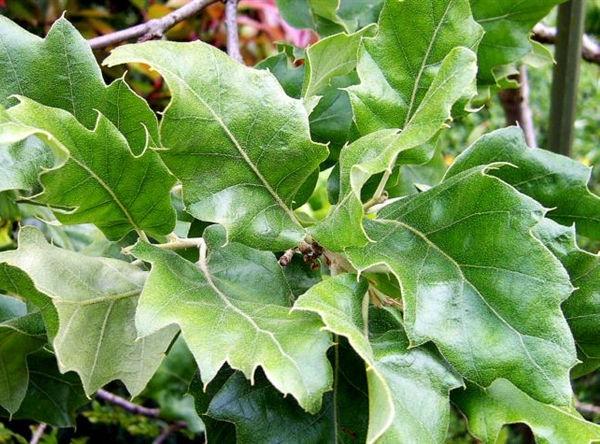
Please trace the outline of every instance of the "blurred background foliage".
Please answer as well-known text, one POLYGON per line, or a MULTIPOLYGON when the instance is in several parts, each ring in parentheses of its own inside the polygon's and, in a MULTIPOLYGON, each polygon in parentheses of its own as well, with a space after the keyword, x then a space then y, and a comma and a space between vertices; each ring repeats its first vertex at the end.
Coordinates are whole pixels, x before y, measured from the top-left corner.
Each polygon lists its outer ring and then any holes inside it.
MULTIPOLYGON (((44 36, 54 21, 63 14, 88 38, 108 33, 165 15, 184 4, 186 0, 0 0, 0 12, 39 36, 44 36)), ((78 416, 77 429, 47 430, 40 443, 154 443, 168 424, 154 419, 132 414, 114 406, 93 400, 78 416)), ((251 66, 278 52, 278 42, 286 42, 302 49, 319 38, 311 31, 295 29, 286 24, 280 15, 274 0, 240 0, 238 20, 242 53, 245 63, 251 66)), ((484 133, 503 127, 505 123, 504 113, 498 98, 494 95, 479 112, 470 114, 455 122, 452 131, 446 131, 439 141, 439 153, 430 164, 403 170, 397 184, 400 193, 415 192, 414 183, 431 185, 442 177, 445 168, 463 150, 484 133)), ((169 412, 174 420, 184 419, 190 424, 198 420, 190 400, 184 397, 186 381, 195 367, 183 349, 174 347, 174 352, 145 392, 137 401, 169 412)), ((573 149, 574 157, 586 165, 600 165, 600 66, 583 62, 580 82, 576 140, 573 149)), ((204 10, 202 14, 178 24, 167 33, 167 39, 178 41, 202 40, 224 49, 226 38, 223 20, 224 4, 215 3, 204 10)), ((82 226, 53 229, 51 225, 39 224, 56 245, 97 255, 117 255, 119 250, 118 245, 107 243, 94 227, 82 226)), ((546 146, 552 67, 529 68, 532 108, 539 146, 546 146)), ((35 223, 37 219, 47 220, 51 215, 42 208, 20 205, 18 209, 7 196, 0 192, 0 249, 12 246, 19 219, 35 223)), ((168 93, 160 77, 141 66, 132 66, 127 79, 137 92, 146 98, 154 109, 161 110, 168 100, 168 93)), ((595 372, 575 381, 576 393, 581 402, 600 405, 600 373, 595 372)), ((25 421, 11 421, 10 426, 0 423, 0 443, 27 443, 35 424, 25 421)), ((317 218, 328 211, 327 186, 327 172, 323 172, 315 193, 303 210, 317 218)), ((448 443, 464 444, 476 442, 466 433, 466 423, 457 413, 453 415, 448 443)), ((586 32, 600 40, 600 0, 588 0, 586 32)), ((505 430, 499 442, 512 444, 534 442, 526 427, 517 425, 505 430)), ((201 441, 202 423, 189 430, 179 430, 169 435, 164 442, 181 443, 201 441)), ((122 76, 124 71, 119 68, 103 71, 107 81, 122 76)), ((595 167, 591 187, 600 193, 600 168, 595 167)), ((110 386, 113 392, 127 395, 121 386, 110 386)), ((108 54, 106 50, 95 52, 100 61, 108 54)), ((591 412, 589 419, 598 421, 600 416, 591 412)), ((554 25, 554 16, 545 19, 548 25, 554 25)), ((598 246, 587 246, 596 250, 598 246)))

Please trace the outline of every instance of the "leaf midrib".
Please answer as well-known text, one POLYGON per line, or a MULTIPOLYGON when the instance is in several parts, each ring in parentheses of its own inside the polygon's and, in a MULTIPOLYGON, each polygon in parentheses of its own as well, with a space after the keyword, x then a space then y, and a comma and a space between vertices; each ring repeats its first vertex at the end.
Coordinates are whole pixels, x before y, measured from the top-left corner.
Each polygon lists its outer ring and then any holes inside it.
MULTIPOLYGON (((393 223, 410 231, 427 243, 430 247, 434 249, 444 256, 451 264, 453 264, 459 273, 462 280, 470 285, 483 302, 499 320, 517 335, 525 353, 531 362, 540 372, 543 376, 558 393, 561 392, 555 384, 553 380, 549 377, 545 371, 531 355, 523 340, 523 337, 531 337, 531 335, 522 334, 514 327, 492 306, 489 303, 477 287, 471 281, 466 278, 460 265, 448 254, 437 245, 426 237, 427 236, 417 229, 405 223, 395 220, 390 221, 385 221, 385 223, 393 223)), ((537 337, 544 341, 548 341, 547 339, 537 337)))
POLYGON ((200 103, 208 110, 238 151, 244 160, 254 173, 263 186, 277 203, 286 213, 296 225, 300 226, 294 213, 285 203, 274 190, 262 174, 256 165, 251 160, 229 128, 217 112, 178 74, 162 65, 162 70, 163 70, 179 80, 181 84, 185 86, 200 103))

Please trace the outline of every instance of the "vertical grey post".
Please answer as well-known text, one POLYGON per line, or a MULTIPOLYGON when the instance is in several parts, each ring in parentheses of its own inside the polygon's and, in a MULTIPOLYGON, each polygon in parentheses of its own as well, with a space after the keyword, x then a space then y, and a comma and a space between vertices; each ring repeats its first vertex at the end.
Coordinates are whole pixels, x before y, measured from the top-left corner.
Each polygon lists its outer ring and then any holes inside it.
POLYGON ((555 56, 557 64, 554 69, 551 100, 549 136, 549 149, 558 153, 570 156, 574 137, 574 127, 576 112, 578 88, 585 14, 585 0, 570 0, 560 5, 558 16, 558 30, 555 56))

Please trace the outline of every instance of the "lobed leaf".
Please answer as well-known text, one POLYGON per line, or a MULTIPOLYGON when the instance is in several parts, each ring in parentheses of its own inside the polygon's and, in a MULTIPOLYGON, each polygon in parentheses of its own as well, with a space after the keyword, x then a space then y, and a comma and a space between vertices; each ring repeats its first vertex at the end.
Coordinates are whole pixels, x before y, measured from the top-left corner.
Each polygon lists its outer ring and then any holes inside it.
POLYGON ((294 310, 305 310, 319 314, 326 326, 332 333, 346 337, 352 347, 365 362, 369 389, 369 426, 367 442, 395 443, 402 442, 444 442, 448 427, 450 407, 449 402, 449 390, 461 386, 461 380, 437 354, 424 348, 409 349, 409 342, 403 330, 402 324, 395 318, 400 314, 376 309, 371 312, 371 322, 364 319, 366 306, 364 300, 368 287, 367 282, 349 274, 343 274, 324 281, 312 288, 298 299, 294 310))
POLYGON ((535 235, 544 243, 562 263, 568 272, 575 290, 562 306, 564 312, 579 349, 587 359, 596 359, 600 357, 600 254, 591 254, 579 248, 574 228, 560 225, 548 219, 544 219, 534 230, 535 235))
MULTIPOLYGON (((473 20, 468 0, 387 0, 380 17, 378 34, 373 38, 364 39, 364 49, 358 63, 358 73, 361 81, 359 85, 348 88, 358 129, 364 135, 385 128, 407 128, 422 104, 435 88, 447 88, 446 84, 453 79, 449 72, 440 72, 442 63, 456 48, 467 48, 475 52, 483 34, 482 28, 473 20)), ((474 91, 470 91, 467 84, 462 87, 460 98, 466 95, 474 95, 474 91)), ((473 67, 468 67, 464 72, 469 72, 473 67)))
POLYGON ((587 186, 591 176, 591 169, 574 160, 545 150, 528 148, 522 130, 516 127, 512 127, 495 131, 483 136, 459 156, 447 172, 446 177, 451 177, 478 165, 484 165, 496 162, 507 162, 518 168, 503 168, 490 172, 513 186, 521 192, 533 198, 549 209, 546 216, 564 225, 575 224, 578 233, 596 240, 600 239, 600 197, 592 193, 587 186))
POLYGON ((366 415, 357 415, 357 412, 365 412, 368 408, 367 388, 364 376, 364 364, 361 359, 354 355, 347 345, 337 344, 334 361, 336 380, 333 391, 325 394, 323 406, 317 414, 311 415, 301 409, 294 399, 284 397, 263 377, 259 377, 253 386, 240 374, 235 372, 213 395, 204 416, 213 426, 208 428, 208 439, 213 441, 215 432, 227 432, 226 422, 235 425, 236 443, 275 442, 283 437, 292 442, 306 443, 325 442, 352 443, 365 442, 367 428, 366 415))
POLYGON ((531 29, 550 12, 553 7, 566 0, 532 0, 517 2, 509 0, 470 0, 474 18, 484 29, 485 33, 478 50, 479 70, 478 80, 481 85, 495 85, 506 77, 510 72, 512 65, 520 61, 534 50, 530 37, 531 29))
MULTIPOLYGON (((202 243, 199 265, 188 262, 173 252, 162 250, 145 243, 138 243, 132 251, 135 256, 153 265, 142 294, 136 316, 136 325, 142 335, 148 335, 175 323, 181 328, 183 338, 196 359, 205 387, 214 378, 225 362, 252 379, 257 368, 261 366, 272 384, 284 394, 291 393, 305 410, 313 413, 319 410, 323 393, 331 387, 331 369, 324 353, 330 345, 329 335, 321 330, 321 325, 317 318, 308 314, 290 313, 290 290, 273 254, 255 251, 240 244, 231 243, 220 247, 218 241, 207 257, 206 243, 202 243), (252 258, 252 262, 247 261, 242 255, 242 251, 252 258), (247 279, 240 271, 246 271, 247 279)), ((225 242, 223 233, 217 233, 221 245, 225 242)))
POLYGON ((175 180, 168 172, 155 152, 148 150, 139 156, 134 156, 123 136, 113 124, 100 113, 94 130, 88 130, 69 113, 57 108, 51 108, 21 97, 19 105, 12 107, 0 119, 0 142, 15 143, 34 135, 38 136, 57 151, 57 157, 62 158, 52 169, 44 171, 40 178, 43 189, 42 193, 34 197, 36 201, 51 206, 58 220, 66 224, 95 223, 110 240, 118 240, 133 230, 140 232, 145 231, 152 235, 165 235, 171 232, 175 224, 175 212, 171 205, 170 192, 175 180))
POLYGON ((49 107, 59 108, 68 111, 86 128, 92 129, 96 123, 98 112, 106 116, 126 139, 133 153, 141 154, 149 143, 155 144, 158 140, 158 123, 155 115, 146 102, 132 91, 122 78, 107 86, 104 82, 100 68, 87 42, 71 24, 64 17, 55 21, 44 40, 30 33, 4 16, 0 17, 0 105, 7 107, 15 104, 14 95, 24 96, 49 107))
POLYGON ((307 114, 301 101, 288 97, 271 73, 242 66, 217 49, 200 42, 184 44, 169 42, 148 42, 141 44, 120 46, 104 62, 110 66, 123 63, 145 63, 163 75, 171 90, 172 100, 165 112, 161 123, 162 159, 182 183, 187 211, 200 220, 219 223, 226 227, 230 238, 260 249, 283 250, 298 244, 306 234, 291 209, 297 193, 327 155, 327 148, 310 140, 307 114), (199 123, 203 130, 198 132, 199 123))
POLYGON ((506 380, 500 379, 484 390, 471 385, 463 392, 459 390, 453 393, 453 400, 465 414, 468 420, 469 431, 476 437, 485 443, 496 443, 502 428, 505 424, 523 423, 529 425, 536 437, 536 442, 547 444, 570 443, 588 444, 600 440, 600 426, 589 422, 585 421, 572 406, 558 407, 539 402, 528 396, 506 380))
MULTIPOLYGON (((9 273, 4 274, 14 288, 28 289, 27 282, 14 282, 14 278, 24 280, 24 272, 35 286, 36 291, 46 296, 46 300, 51 302, 55 312, 51 318, 58 319, 58 326, 51 325, 49 329, 56 331, 52 341, 61 372, 74 371, 78 373, 88 396, 109 382, 120 379, 133 396, 141 392, 158 367, 175 333, 174 329, 164 329, 152 335, 139 339, 134 323, 135 312, 146 274, 138 268, 120 260, 90 257, 55 247, 47 243, 39 231, 31 227, 23 227, 20 234, 18 250, 0 252, 0 263, 10 266, 9 273)), ((0 281, 0 286, 7 287, 6 282, 0 281)), ((42 303, 37 297, 32 303, 42 303)), ((26 299, 30 294, 22 294, 26 299)))
POLYGON ((327 218, 311 230, 311 234, 323 245, 335 252, 347 247, 364 245, 368 240, 361 223, 364 213, 361 198, 361 190, 370 177, 385 171, 390 173, 396 164, 411 163, 426 163, 432 155, 430 147, 426 145, 444 125, 444 122, 450 118, 452 106, 464 95, 475 78, 476 70, 476 61, 471 50, 464 48, 455 48, 444 60, 437 75, 419 106, 402 132, 392 129, 384 129, 365 135, 341 151, 340 158, 340 201, 327 218))
POLYGON ((432 340, 447 360, 465 377, 483 387, 489 386, 496 378, 505 378, 538 401, 566 406, 572 397, 568 371, 576 362, 574 341, 560 307, 573 290, 567 273, 558 260, 530 233, 545 214, 541 205, 489 174, 490 166, 479 166, 452 177, 427 191, 391 204, 379 213, 382 220, 364 222, 366 230, 373 242, 364 247, 347 249, 345 253, 356 269, 363 271, 379 266, 391 271, 399 281, 402 289, 406 330, 413 346, 432 340))

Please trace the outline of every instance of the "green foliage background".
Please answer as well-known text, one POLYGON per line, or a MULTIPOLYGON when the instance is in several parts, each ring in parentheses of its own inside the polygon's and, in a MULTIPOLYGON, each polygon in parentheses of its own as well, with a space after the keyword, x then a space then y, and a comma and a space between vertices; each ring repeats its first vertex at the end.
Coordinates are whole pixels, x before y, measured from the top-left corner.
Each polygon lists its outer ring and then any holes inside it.
MULTIPOLYGON (((148 2, 143 0, 121 1, 66 1, 0 0, 0 12, 39 35, 45 35, 49 25, 66 10, 67 16, 83 34, 88 36, 130 26, 155 13, 163 6, 160 2, 148 2)), ((104 442, 108 435, 113 442, 151 442, 160 432, 160 425, 153 421, 95 401, 80 414, 76 431, 53 431, 44 437, 42 443, 71 442, 76 444, 104 442)), ((584 63, 582 68, 577 121, 577 135, 574 148, 574 157, 588 165, 600 163, 600 66, 584 63)), ((456 123, 453 130, 445 133, 440 143, 441 153, 446 164, 484 133, 504 127, 504 115, 498 99, 493 97, 481 112, 468 115, 456 123)), ((551 66, 539 69, 530 68, 531 102, 540 147, 546 145, 550 90, 552 75, 551 66)), ((210 30, 211 18, 204 16, 174 30, 169 37, 178 40, 187 40, 198 36, 205 41, 223 46, 222 28, 210 30)), ((275 52, 276 44, 263 34, 242 29, 248 35, 243 40, 245 56, 253 62, 258 62, 275 52)), ((147 72, 137 72, 132 75, 134 89, 146 97, 155 108, 160 108, 165 102, 164 86, 156 78, 148 80, 147 72)), ((600 404, 600 373, 595 372, 578 380, 575 387, 579 399, 591 403, 600 404)), ((18 421, 0 428, 0 443, 24 442, 22 436, 28 436, 31 424, 24 421, 18 421)), ((0 247, 10 242, 10 233, 13 228, 10 204, 0 195, 0 247)), ((459 444, 476 442, 467 434, 464 420, 453 410, 448 443, 459 444)), ((600 38, 600 0, 590 0, 586 24, 587 32, 600 38)), ((326 196, 326 182, 322 176, 319 187, 310 200, 309 211, 322 212, 329 207, 326 196)), ((531 437, 523 427, 515 426, 505 429, 501 439, 507 443, 530 443, 531 437)), ((179 432, 170 438, 170 442, 191 442, 194 436, 179 432)), ((600 192, 600 172, 597 167, 593 174, 592 188, 600 192)), ((109 81, 121 75, 121 69, 105 69, 104 74, 109 81)), ((76 242, 77 229, 73 229, 73 236, 61 240, 65 242, 76 242)), ((122 387, 114 386, 114 392, 122 391, 122 387)), ((592 415, 589 419, 598 422, 599 418, 592 415)), ((548 17, 548 23, 552 23, 553 17, 548 17)), ((98 56, 104 58, 105 54, 100 52, 98 56)))

